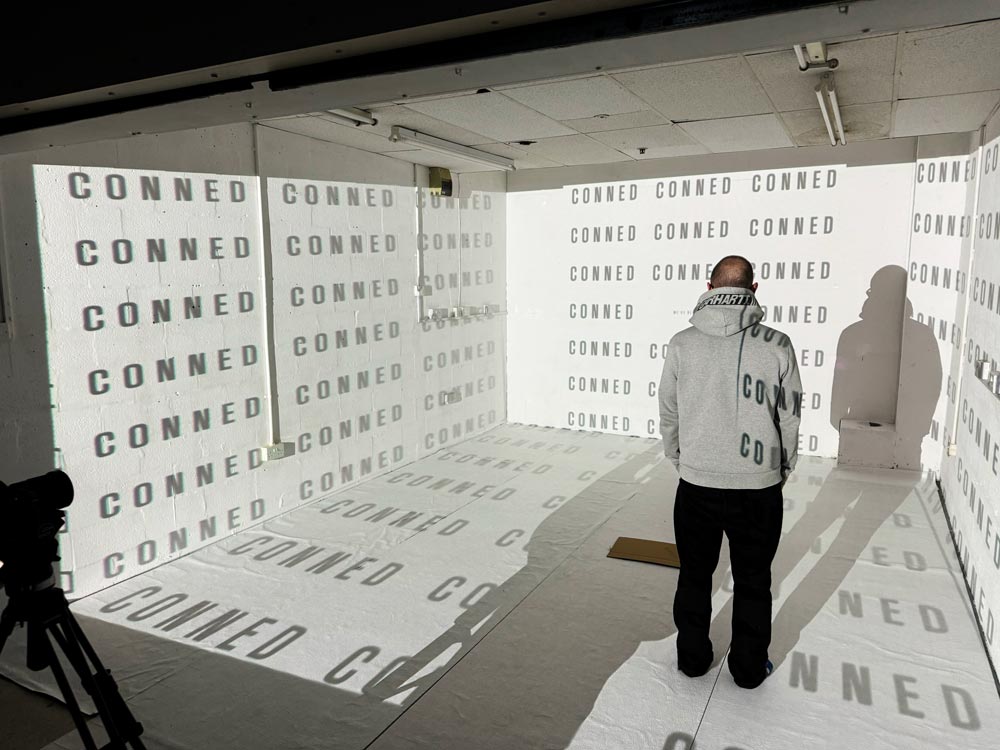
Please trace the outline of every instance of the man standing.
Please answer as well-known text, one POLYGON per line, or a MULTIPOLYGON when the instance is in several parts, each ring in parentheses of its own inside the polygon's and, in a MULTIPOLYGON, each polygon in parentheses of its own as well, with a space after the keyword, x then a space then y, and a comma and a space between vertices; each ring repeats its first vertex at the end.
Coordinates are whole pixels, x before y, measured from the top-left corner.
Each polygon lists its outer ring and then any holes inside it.
POLYGON ((767 653, 771 638, 771 566, 781 533, 783 507, 782 488, 797 459, 801 385, 793 344, 786 335, 761 323, 765 314, 756 301, 752 265, 741 256, 726 256, 715 265, 707 292, 701 295, 690 320, 693 325, 677 333, 669 343, 659 389, 660 428, 666 454, 680 474, 674 509, 675 535, 681 567, 672 611, 677 629, 678 668, 689 677, 707 673, 714 659, 709 633, 713 574, 718 563, 723 533, 728 537, 734 583, 732 635, 728 664, 737 686, 755 689, 773 669, 767 653))

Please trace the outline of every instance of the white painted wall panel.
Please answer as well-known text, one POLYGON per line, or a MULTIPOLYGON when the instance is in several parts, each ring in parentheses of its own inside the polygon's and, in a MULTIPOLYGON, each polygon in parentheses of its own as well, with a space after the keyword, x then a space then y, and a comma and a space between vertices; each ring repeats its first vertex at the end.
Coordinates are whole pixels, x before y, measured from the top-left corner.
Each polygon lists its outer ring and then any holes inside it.
POLYGON ((455 200, 432 200, 417 185, 426 174, 410 164, 268 129, 230 128, 110 142, 7 158, 2 165, 5 277, 12 337, 4 341, 1 435, 11 447, 0 464, 4 481, 16 481, 60 466, 72 477, 77 491, 61 541, 61 583, 72 597, 85 595, 283 512, 495 426, 504 420, 505 181, 498 175, 465 176, 455 200), (435 305, 496 305, 494 315, 431 324, 418 322, 418 253, 424 253, 435 305), (275 378, 279 424, 271 426, 266 294, 273 293, 275 378), (290 459, 260 463, 274 429, 298 450, 290 459), (444 404, 442 394, 459 388, 462 400, 444 404), (269 241, 272 255, 270 280, 264 256, 269 241))
POLYGON ((956 357, 957 396, 950 412, 956 419, 955 456, 946 458, 942 468, 942 486, 975 611, 984 633, 988 650, 995 665, 1000 659, 1000 636, 997 632, 997 621, 1000 616, 1000 505, 1000 400, 976 375, 976 360, 986 360, 996 369, 1000 355, 1000 172, 1000 117, 994 117, 987 127, 978 167, 978 199, 974 222, 972 263, 965 295, 968 302, 967 330, 960 363, 956 357))
MULTIPOLYGON (((968 282, 968 264, 973 232, 973 207, 978 160, 976 150, 961 142, 937 155, 925 156, 916 160, 912 213, 910 221, 910 250, 907 268, 907 308, 905 314, 897 425, 900 435, 897 441, 897 457, 904 468, 917 468, 921 465, 939 470, 950 431, 948 413, 949 400, 954 398, 957 392, 953 362, 956 366, 963 339, 964 296, 968 282), (933 367, 939 359, 941 368, 933 367)), ((920 142, 933 150, 934 138, 920 142)))
POLYGON ((800 359, 804 392, 801 453, 835 457, 840 417, 893 421, 898 383, 900 329, 913 175, 912 162, 851 166, 843 164, 708 173, 608 182, 597 169, 564 185, 509 193, 509 407, 511 420, 647 436, 658 435, 657 389, 664 347, 674 333, 688 326, 688 319, 716 261, 727 254, 742 254, 755 263, 759 301, 767 310, 766 322, 790 335, 800 359), (879 269, 883 282, 867 306, 867 291, 879 269), (841 381, 835 389, 835 368, 841 381))
POLYGON ((40 166, 34 171, 48 343, 53 437, 57 462, 73 477, 77 495, 67 544, 73 544, 73 590, 95 590, 103 581, 178 555, 203 540, 259 519, 267 513, 266 502, 255 503, 254 477, 268 434, 259 200, 255 178, 221 175, 79 167, 40 166))

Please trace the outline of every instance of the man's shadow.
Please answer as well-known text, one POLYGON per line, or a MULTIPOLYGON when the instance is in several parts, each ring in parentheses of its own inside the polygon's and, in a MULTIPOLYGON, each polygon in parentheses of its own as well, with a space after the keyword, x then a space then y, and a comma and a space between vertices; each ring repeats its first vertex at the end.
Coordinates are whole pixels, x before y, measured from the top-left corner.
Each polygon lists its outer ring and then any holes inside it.
POLYGON ((913 307, 906 295, 907 274, 903 267, 890 265, 882 268, 873 275, 858 321, 842 331, 838 345, 831 399, 831 425, 839 431, 841 418, 895 423, 895 460, 893 468, 921 470, 921 443, 929 431, 942 385, 941 358, 933 330, 928 326, 913 319, 913 307))
MULTIPOLYGON (((873 275, 858 321, 845 329, 839 338, 830 406, 831 425, 839 431, 841 418, 896 423, 893 468, 920 470, 921 442, 928 433, 941 389, 942 369, 939 350, 931 328, 913 319, 912 305, 906 296, 906 271, 900 266, 885 266, 873 275)), ((930 492, 925 485, 934 483, 914 471, 901 472, 890 481, 873 483, 849 468, 834 467, 804 514, 783 534, 773 565, 773 587, 776 591, 825 532, 843 516, 843 523, 825 551, 782 605, 774 620, 770 659, 778 667, 797 644, 803 629, 817 616, 829 599, 836 593, 877 532, 916 487, 922 484, 921 497, 930 492)), ((717 617, 731 619, 731 598, 717 617)))
POLYGON ((571 498, 567 498, 539 524, 524 547, 528 557, 523 567, 464 610, 449 628, 414 655, 397 661, 391 671, 385 670, 365 688, 365 695, 384 700, 407 693, 402 703, 405 708, 419 698, 538 586, 544 578, 585 541, 587 536, 635 493, 629 491, 641 476, 653 469, 663 459, 660 444, 649 446, 636 439, 635 454, 571 498))

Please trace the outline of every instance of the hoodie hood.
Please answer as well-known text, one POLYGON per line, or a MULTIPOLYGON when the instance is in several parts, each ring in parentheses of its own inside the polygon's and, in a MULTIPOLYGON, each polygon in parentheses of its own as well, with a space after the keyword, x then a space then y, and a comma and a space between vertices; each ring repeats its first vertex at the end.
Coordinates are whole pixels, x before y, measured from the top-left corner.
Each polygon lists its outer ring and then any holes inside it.
POLYGON ((715 336, 730 336, 764 320, 765 314, 750 289, 735 287, 720 287, 708 291, 700 296, 689 322, 703 333, 715 336))

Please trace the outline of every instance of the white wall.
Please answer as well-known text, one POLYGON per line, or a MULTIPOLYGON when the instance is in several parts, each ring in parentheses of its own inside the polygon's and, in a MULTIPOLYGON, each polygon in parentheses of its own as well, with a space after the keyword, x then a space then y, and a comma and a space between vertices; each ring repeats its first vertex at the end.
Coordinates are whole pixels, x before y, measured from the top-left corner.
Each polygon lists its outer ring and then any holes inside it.
POLYGON ((33 164, 74 164, 224 173, 234 175, 253 175, 251 128, 243 125, 160 135, 140 136, 120 141, 108 141, 24 153, 0 158, 0 210, 3 283, 11 336, 0 341, 4 356, 0 357, 0 436, 5 446, 0 462, 3 479, 8 482, 26 478, 52 468, 52 438, 44 308, 41 294, 42 278, 40 243, 36 213, 33 164))
POLYGON ((504 422, 504 334, 501 315, 430 324, 417 322, 418 247, 423 255, 425 282, 434 292, 423 299, 427 308, 490 304, 503 306, 505 249, 504 179, 499 173, 460 176, 455 200, 437 198, 414 186, 426 182, 426 169, 405 162, 346 149, 264 127, 260 132, 261 170, 267 181, 269 234, 272 251, 275 310, 274 340, 281 440, 295 442, 298 458, 268 484, 269 493, 287 509, 504 422), (463 390, 460 403, 442 403, 442 393, 458 386, 463 390), (354 282, 369 281, 368 298, 352 299, 354 282), (352 254, 350 240, 361 233, 365 252, 352 254), (332 236, 344 243, 344 255, 333 255, 332 236), (342 283, 347 299, 336 302, 334 285, 342 283), (374 424, 371 432, 359 432, 366 417, 374 424), (351 434, 342 438, 341 423, 352 423, 351 434), (369 337, 368 346, 356 345, 359 335, 369 337), (352 189, 362 205, 350 205, 352 189), (368 378, 370 387, 359 387, 360 378, 368 378), (343 172, 350 180, 330 180, 343 172))
POLYGON ((898 391, 900 346, 913 181, 914 139, 827 149, 805 149, 706 156, 580 169, 541 170, 509 180, 509 412, 510 420, 657 437, 656 391, 665 345, 673 334, 686 326, 716 260, 728 254, 743 254, 755 264, 759 301, 767 310, 766 322, 789 334, 799 355, 804 391, 800 452, 836 457, 841 417, 893 422, 898 391), (612 319, 579 318, 581 306, 610 304, 612 319), (612 279, 582 280, 581 275, 596 267, 612 279), (593 241, 593 235, 611 228, 613 241, 593 241), (581 341, 586 348, 597 342, 597 355, 580 354, 581 341), (597 377, 598 392, 577 390, 597 377), (699 223, 704 236, 693 237, 699 223), (788 233, 778 228, 787 219, 788 233))
POLYGON ((948 410, 957 397, 957 366, 963 341, 964 291, 967 284, 973 233, 973 206, 976 191, 978 164, 978 135, 958 134, 920 138, 918 143, 912 212, 910 219, 910 252, 906 270, 908 306, 903 341, 897 426, 900 453, 916 450, 910 435, 922 439, 922 451, 930 467, 940 467, 950 434, 948 410), (925 365, 936 356, 941 362, 940 372, 925 365))
POLYGON ((946 421, 950 438, 956 443, 955 456, 945 456, 942 467, 942 488, 972 599, 994 664, 1000 663, 1000 635, 997 631, 997 621, 1000 617, 1000 506, 996 503, 1000 493, 1000 400, 976 375, 976 361, 985 359, 996 371, 1000 354, 1000 172, 1000 116, 995 115, 985 128, 976 160, 977 181, 973 184, 968 214, 973 217, 972 248, 963 248, 962 267, 967 274, 967 282, 959 291, 959 320, 964 319, 965 334, 962 347, 954 349, 949 390, 951 395, 946 421))
POLYGON ((76 495, 62 539, 62 585, 74 596, 85 595, 298 505, 386 471, 504 421, 504 333, 501 314, 431 324, 418 322, 417 274, 422 254, 433 306, 492 304, 504 309, 504 181, 502 175, 471 175, 459 181, 460 199, 441 201, 416 188, 426 176, 411 164, 261 127, 240 126, 145 137, 20 155, 0 161, 0 188, 11 338, 3 340, 2 436, 11 448, 0 461, 0 476, 9 483, 60 466, 74 479, 76 495), (277 438, 295 444, 295 456, 262 464, 263 448, 277 438), (148 240, 164 242, 166 260, 148 260, 148 240), (182 258, 181 242, 198 243, 198 258, 182 258), (446 404, 441 395, 459 387, 462 401, 446 404), (330 252, 339 240, 344 254, 330 252), (200 317, 190 306, 200 299, 200 317))

